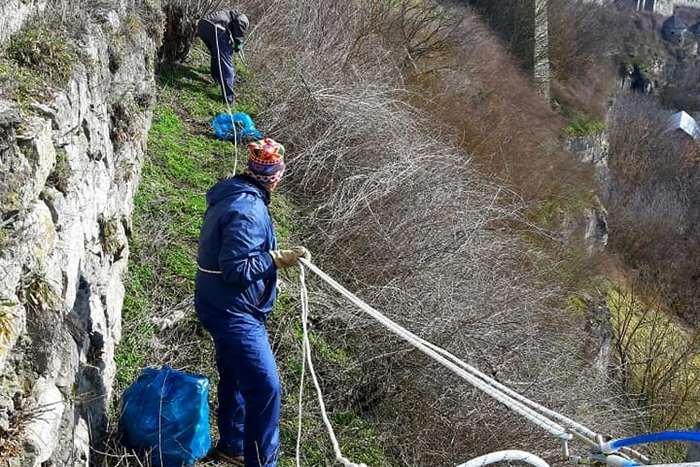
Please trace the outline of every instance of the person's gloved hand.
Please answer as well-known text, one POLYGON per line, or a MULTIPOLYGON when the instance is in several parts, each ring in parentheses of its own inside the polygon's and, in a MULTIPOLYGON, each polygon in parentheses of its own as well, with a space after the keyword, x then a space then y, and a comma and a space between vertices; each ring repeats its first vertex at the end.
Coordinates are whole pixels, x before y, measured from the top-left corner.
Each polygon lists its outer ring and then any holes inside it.
POLYGON ((299 258, 304 258, 310 261, 311 259, 311 254, 304 246, 297 246, 287 250, 274 250, 270 251, 270 255, 271 255, 277 268, 280 269, 290 267, 296 265, 298 262, 299 258))

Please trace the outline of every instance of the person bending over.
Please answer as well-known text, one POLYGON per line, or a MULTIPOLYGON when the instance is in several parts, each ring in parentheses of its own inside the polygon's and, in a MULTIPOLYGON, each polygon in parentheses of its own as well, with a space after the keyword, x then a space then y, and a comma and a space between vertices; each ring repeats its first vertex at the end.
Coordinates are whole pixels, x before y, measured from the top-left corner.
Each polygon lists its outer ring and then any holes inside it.
POLYGON ((247 16, 235 10, 225 10, 212 13, 199 20, 197 34, 203 41, 208 48, 211 58, 210 73, 215 82, 219 84, 225 101, 231 105, 234 101, 235 69, 233 61, 233 53, 242 50, 243 41, 250 22, 247 16))

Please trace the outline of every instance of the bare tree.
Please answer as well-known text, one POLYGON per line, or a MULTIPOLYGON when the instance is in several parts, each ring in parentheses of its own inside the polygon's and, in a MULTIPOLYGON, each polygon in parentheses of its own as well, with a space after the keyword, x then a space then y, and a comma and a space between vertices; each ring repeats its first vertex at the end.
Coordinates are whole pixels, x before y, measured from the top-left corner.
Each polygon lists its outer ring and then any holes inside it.
POLYGON ((197 21, 207 14, 220 9, 228 3, 224 0, 164 0, 163 7, 166 16, 163 42, 159 52, 159 57, 165 64, 184 60, 189 53, 196 37, 197 21))

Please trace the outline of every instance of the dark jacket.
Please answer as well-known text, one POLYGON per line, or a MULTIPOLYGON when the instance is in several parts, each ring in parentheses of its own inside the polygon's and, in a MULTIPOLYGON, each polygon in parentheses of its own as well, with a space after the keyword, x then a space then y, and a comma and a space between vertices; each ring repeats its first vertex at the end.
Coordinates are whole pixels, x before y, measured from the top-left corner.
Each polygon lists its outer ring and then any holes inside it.
POLYGON ((247 25, 245 25, 238 19, 241 15, 237 10, 222 10, 220 11, 213 12, 203 18, 204 20, 214 24, 219 27, 227 31, 235 44, 239 44, 243 42, 247 25))
POLYGON ((199 270, 196 277, 195 305, 200 319, 207 328, 223 326, 238 314, 248 313, 263 321, 271 311, 276 295, 276 268, 269 251, 276 248, 276 237, 268 209, 269 193, 252 179, 243 175, 217 183, 207 194, 207 210, 201 231, 198 258, 199 270), (204 273, 201 269, 212 271, 204 273))

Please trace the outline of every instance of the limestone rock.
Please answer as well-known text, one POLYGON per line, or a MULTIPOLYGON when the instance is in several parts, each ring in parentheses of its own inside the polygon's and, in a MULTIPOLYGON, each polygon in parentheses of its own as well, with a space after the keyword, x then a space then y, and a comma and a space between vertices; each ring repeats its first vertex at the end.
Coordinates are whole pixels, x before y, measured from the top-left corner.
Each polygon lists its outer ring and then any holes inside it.
POLYGON ((32 15, 45 9, 49 0, 5 0, 0 6, 0 43, 4 43, 13 34, 20 29, 27 19, 32 15))
MULTIPOLYGON (((145 31, 154 31, 150 26, 131 30, 117 69, 110 62, 110 47, 124 39, 124 17, 134 12, 131 2, 120 1, 98 8, 84 27, 87 34, 79 39, 82 63, 75 63, 71 78, 51 99, 21 107, 0 98, 0 272, 0 326, 10 322, 11 332, 0 344, 0 433, 9 429, 15 413, 31 414, 19 444, 26 451, 17 458, 2 458, 8 466, 55 465, 90 465, 91 446, 103 438, 116 370, 114 356, 121 334, 121 315, 124 292, 123 279, 129 256, 126 233, 150 127, 152 97, 155 93, 155 39, 145 31), (130 167, 130 176, 121 168, 130 167)), ((37 10, 40 0, 10 0, 0 7, 0 43, 24 21, 23 13, 7 6, 37 10)))
POLYGON ((609 170, 608 166, 610 147, 609 141, 606 132, 585 136, 572 138, 567 141, 567 145, 570 151, 576 155, 582 162, 592 164, 594 167, 597 179, 602 189, 606 190, 609 183, 609 170))
POLYGON ((31 418, 25 429, 25 449, 27 453, 26 464, 36 467, 49 460, 55 449, 61 435, 58 431, 65 407, 65 402, 63 396, 57 387, 49 381, 43 379, 38 382, 36 392, 36 400, 37 404, 35 416, 31 418))
POLYGON ((608 243, 608 215, 607 211, 602 204, 598 201, 594 207, 588 209, 588 220, 585 235, 586 243, 590 251, 600 250, 604 249, 608 243))

